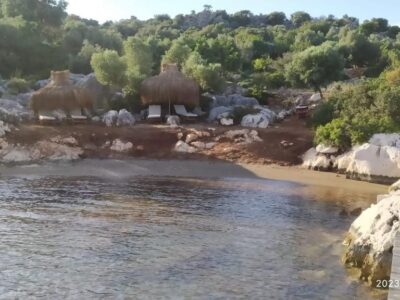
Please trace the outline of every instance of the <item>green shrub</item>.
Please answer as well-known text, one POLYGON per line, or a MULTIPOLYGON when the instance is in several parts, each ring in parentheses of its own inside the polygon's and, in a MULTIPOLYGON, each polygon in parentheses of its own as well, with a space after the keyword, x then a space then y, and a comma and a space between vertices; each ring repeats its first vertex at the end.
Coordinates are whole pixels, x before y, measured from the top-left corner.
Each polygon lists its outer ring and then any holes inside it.
POLYGON ((334 105, 330 102, 322 102, 316 109, 313 113, 311 119, 311 123, 314 128, 325 125, 333 120, 334 116, 335 109, 334 105))
POLYGON ((15 77, 11 79, 10 79, 7 84, 7 88, 10 94, 17 95, 17 94, 29 92, 30 88, 30 83, 26 80, 22 78, 19 78, 15 77))
POLYGON ((340 119, 334 119, 329 123, 323 126, 318 127, 316 131, 315 140, 315 144, 324 144, 334 146, 339 148, 345 150, 351 147, 351 138, 349 135, 348 126, 344 120, 340 119))

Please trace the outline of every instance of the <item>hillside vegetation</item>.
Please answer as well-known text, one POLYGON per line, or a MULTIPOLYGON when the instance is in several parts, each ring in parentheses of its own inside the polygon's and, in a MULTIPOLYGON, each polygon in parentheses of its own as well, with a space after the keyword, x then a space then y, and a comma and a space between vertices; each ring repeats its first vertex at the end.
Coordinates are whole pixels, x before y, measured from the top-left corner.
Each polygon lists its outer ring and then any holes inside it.
POLYGON ((101 24, 94 20, 85 19, 66 13, 67 1, 45 0, 0 0, 0 75, 6 79, 11 79, 11 85, 17 92, 25 90, 27 85, 35 80, 48 77, 50 70, 70 69, 74 73, 89 73, 94 71, 99 81, 103 84, 123 89, 126 96, 124 103, 132 109, 138 101, 138 89, 142 80, 159 72, 161 63, 177 63, 185 74, 196 80, 204 91, 221 92, 228 81, 238 83, 249 90, 250 94, 262 100, 268 90, 283 87, 306 87, 322 92, 330 83, 349 79, 342 70, 351 68, 356 71, 361 70, 366 79, 357 83, 336 85, 335 89, 313 117, 313 123, 317 131, 316 141, 333 144, 345 148, 364 141, 374 132, 391 132, 399 129, 400 97, 399 93, 400 73, 400 27, 389 25, 387 19, 377 18, 360 23, 358 19, 346 15, 340 18, 332 16, 315 18, 304 12, 297 12, 288 17, 283 12, 268 12, 257 16, 248 11, 242 11, 232 14, 205 5, 203 11, 173 17, 162 15, 143 21, 133 16, 129 19, 101 24))

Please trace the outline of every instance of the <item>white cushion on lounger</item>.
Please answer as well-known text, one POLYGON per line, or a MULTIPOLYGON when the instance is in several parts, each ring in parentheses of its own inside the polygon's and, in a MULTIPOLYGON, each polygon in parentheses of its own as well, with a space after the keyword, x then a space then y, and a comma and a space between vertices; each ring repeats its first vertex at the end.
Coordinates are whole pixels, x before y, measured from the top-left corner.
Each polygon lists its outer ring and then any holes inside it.
POLYGON ((175 111, 177 114, 182 116, 189 117, 198 117, 198 115, 196 114, 187 112, 187 111, 184 105, 174 105, 175 111))
POLYGON ((149 113, 148 118, 161 118, 161 106, 157 105, 150 105, 149 108, 149 113))

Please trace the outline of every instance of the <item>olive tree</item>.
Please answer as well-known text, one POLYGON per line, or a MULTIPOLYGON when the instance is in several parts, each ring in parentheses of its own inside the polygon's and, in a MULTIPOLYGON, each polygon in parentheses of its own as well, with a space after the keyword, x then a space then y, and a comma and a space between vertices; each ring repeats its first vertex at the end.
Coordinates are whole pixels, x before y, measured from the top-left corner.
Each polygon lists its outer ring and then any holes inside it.
POLYGON ((326 42, 319 46, 314 46, 309 48, 302 52, 296 53, 293 57, 292 61, 286 67, 286 77, 289 82, 296 86, 303 86, 312 87, 322 95, 321 87, 327 86, 330 83, 341 78, 344 66, 344 59, 335 45, 330 42, 326 42))
POLYGON ((97 79, 101 84, 109 86, 123 87, 126 82, 126 74, 127 66, 125 62, 118 54, 115 50, 107 50, 93 54, 91 61, 91 65, 95 73, 97 79))

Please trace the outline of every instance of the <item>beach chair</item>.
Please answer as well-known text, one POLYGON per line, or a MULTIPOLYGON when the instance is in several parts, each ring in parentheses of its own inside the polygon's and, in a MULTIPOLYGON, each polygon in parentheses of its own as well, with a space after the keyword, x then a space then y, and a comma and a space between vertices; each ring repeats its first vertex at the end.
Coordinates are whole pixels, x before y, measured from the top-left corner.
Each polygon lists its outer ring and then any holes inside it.
POLYGON ((38 119, 39 123, 42 125, 58 124, 59 122, 59 120, 54 116, 53 112, 41 111, 43 112, 39 112, 38 119))
POLYGON ((71 119, 74 123, 78 123, 87 122, 89 120, 87 116, 83 115, 81 110, 75 110, 71 112, 71 119))
POLYGON ((159 105, 150 105, 149 108, 149 113, 147 117, 147 120, 152 121, 161 121, 161 106, 159 105))
POLYGON ((187 112, 187 111, 184 105, 174 105, 174 107, 176 114, 180 116, 184 119, 190 120, 194 120, 198 118, 198 115, 193 113, 187 112))

